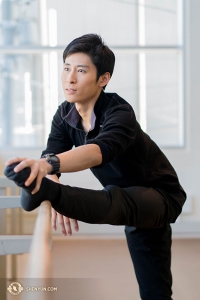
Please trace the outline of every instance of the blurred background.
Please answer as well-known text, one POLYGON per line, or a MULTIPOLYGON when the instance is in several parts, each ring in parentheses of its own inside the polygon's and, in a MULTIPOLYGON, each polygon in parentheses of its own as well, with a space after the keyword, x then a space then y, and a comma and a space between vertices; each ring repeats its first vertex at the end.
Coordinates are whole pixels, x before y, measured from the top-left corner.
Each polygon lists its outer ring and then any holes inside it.
MULTIPOLYGON (((46 144, 53 116, 59 104, 65 101, 61 86, 62 54, 66 46, 75 38, 88 33, 96 33, 101 35, 106 44, 114 51, 116 58, 115 70, 110 82, 106 88, 106 92, 116 92, 131 104, 142 127, 161 148, 177 171, 181 183, 188 195, 182 214, 173 226, 172 261, 174 299, 195 300, 199 299, 200 247, 200 195, 199 191, 200 171, 200 120, 199 116, 200 104, 200 40, 199 36, 200 26, 200 0, 194 0, 37 0, 0 0, 0 195, 19 195, 19 191, 11 182, 4 184, 3 170, 5 161, 13 156, 39 158, 46 144)), ((125 239, 123 226, 93 225, 79 222, 80 230, 71 237, 62 237, 60 230, 52 233, 53 240, 52 259, 52 278, 64 278, 55 284, 61 284, 62 299, 69 297, 74 300, 102 299, 131 300, 140 300, 137 283, 125 239)), ((21 235, 16 244, 8 243, 8 253, 22 253, 16 250, 23 246, 23 239, 32 235, 38 210, 28 213, 19 208, 0 209, 0 250, 4 249, 2 240, 7 236, 14 243, 12 235, 21 235)), ((0 298, 11 300, 12 296, 7 292, 8 278, 24 278, 29 254, 0 256, 0 298)), ((90 171, 86 170, 81 172, 61 175, 61 182, 68 185, 97 189, 103 188, 90 171)))
MULTIPOLYGON (((161 148, 177 171, 180 181, 189 196, 182 214, 173 227, 173 235, 178 236, 200 236, 200 196, 198 188, 200 177, 200 158, 199 154, 200 144, 199 130, 200 124, 199 113, 200 105, 199 98, 200 86, 199 82, 200 74, 200 41, 199 36, 200 20, 199 16, 200 4, 198 0, 77 0, 70 1, 66 0, 0 0, 0 175, 3 175, 4 162, 13 156, 39 158, 42 151, 45 147, 51 124, 51 119, 59 104, 65 100, 61 87, 60 77, 62 68, 62 54, 67 44, 77 37, 87 33, 96 33, 101 35, 106 44, 112 49, 116 57, 115 71, 106 91, 117 93, 128 101, 133 107, 142 127, 161 148)), ((88 170, 77 173, 62 175, 61 182, 69 185, 98 189, 102 187, 88 170)), ((80 234, 123 234, 123 227, 117 227, 105 225, 91 225, 80 223, 80 234)), ((35 211, 28 214, 24 213, 23 233, 28 233, 32 231, 31 222, 35 216, 35 211)))

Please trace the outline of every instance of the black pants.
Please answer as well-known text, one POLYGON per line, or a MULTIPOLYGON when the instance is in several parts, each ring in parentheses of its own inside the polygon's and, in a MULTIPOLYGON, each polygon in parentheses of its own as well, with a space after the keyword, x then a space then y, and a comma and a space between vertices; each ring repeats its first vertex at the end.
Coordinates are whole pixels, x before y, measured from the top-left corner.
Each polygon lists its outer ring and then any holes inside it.
POLYGON ((171 263, 171 228, 169 223, 175 221, 180 211, 176 208, 183 204, 185 200, 184 194, 180 193, 174 194, 174 205, 170 194, 169 199, 153 188, 138 187, 120 188, 116 186, 108 186, 102 190, 98 191, 61 185, 61 198, 53 207, 60 213, 74 219, 89 223, 120 225, 126 225, 125 230, 127 241, 139 285, 141 300, 171 300, 172 291, 171 286, 172 286, 171 263))
POLYGON ((172 285, 171 262, 171 228, 169 224, 160 228, 151 229, 130 227, 126 226, 125 230, 127 241, 128 246, 133 263, 137 280, 138 281, 141 299, 146 300, 171 300, 172 292, 172 285))

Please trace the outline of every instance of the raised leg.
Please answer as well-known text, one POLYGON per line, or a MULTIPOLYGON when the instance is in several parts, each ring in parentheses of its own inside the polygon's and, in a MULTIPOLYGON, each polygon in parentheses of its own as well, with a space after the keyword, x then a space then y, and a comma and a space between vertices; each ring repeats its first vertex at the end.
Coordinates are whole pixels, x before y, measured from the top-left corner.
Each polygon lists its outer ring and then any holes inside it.
POLYGON ((120 225, 126 225, 147 228, 154 228, 161 227, 166 224, 168 219, 166 202, 162 195, 152 188, 139 187, 121 188, 113 185, 107 186, 102 190, 94 190, 75 187, 65 186, 52 181, 46 178, 43 178, 40 189, 36 194, 32 195, 31 192, 34 189, 34 181, 31 186, 27 187, 24 184, 30 173, 30 168, 26 168, 16 174, 14 171, 14 164, 5 169, 4 174, 18 185, 22 187, 21 202, 22 207, 28 211, 32 210, 39 206, 42 201, 47 200, 51 201, 52 205, 56 211, 68 217, 89 223, 120 225))

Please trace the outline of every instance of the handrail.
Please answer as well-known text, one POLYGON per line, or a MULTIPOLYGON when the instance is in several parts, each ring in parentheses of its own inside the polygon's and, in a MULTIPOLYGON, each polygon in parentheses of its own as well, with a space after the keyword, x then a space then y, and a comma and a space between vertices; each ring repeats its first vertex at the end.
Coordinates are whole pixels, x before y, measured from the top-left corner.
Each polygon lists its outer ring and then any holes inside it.
POLYGON ((29 260, 27 270, 27 274, 26 278, 50 278, 51 270, 51 254, 50 247, 51 225, 51 204, 47 199, 41 203, 35 225, 34 231, 33 238, 30 249, 29 260))
MULTIPOLYGON (((36 221, 28 260, 28 264, 26 272, 25 282, 24 282, 26 286, 39 287, 47 287, 50 285, 51 271, 51 251, 50 247, 51 227, 51 204, 47 199, 41 203, 36 221)), ((34 292, 29 292, 23 291, 22 298, 24 300, 50 300, 50 294, 39 290, 36 295, 34 292)))
POLYGON ((20 196, 0 196, 0 209, 13 208, 19 208, 21 207, 20 200, 20 196))
POLYGON ((6 177, 4 176, 0 176, 0 188, 11 187, 16 187, 16 185, 14 181, 10 180, 6 177))

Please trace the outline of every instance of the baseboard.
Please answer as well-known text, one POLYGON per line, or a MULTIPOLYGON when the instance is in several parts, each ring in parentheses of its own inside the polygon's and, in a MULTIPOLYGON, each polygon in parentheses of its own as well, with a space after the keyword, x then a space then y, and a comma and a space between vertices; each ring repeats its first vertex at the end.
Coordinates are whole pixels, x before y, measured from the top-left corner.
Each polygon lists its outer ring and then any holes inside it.
POLYGON ((174 224, 172 224, 172 228, 173 238, 200 238, 200 222, 191 222, 181 221, 174 224))
MULTIPOLYGON (((124 226, 99 225, 93 224, 89 224, 81 222, 79 222, 79 232, 74 232, 73 230, 73 236, 81 237, 81 236, 85 237, 86 236, 99 237, 104 236, 112 236, 117 238, 125 236, 124 235, 124 226)), ((173 238, 200 238, 200 222, 178 222, 176 223, 171 225, 172 227, 172 234, 173 238)), ((53 236, 60 236, 62 235, 59 229, 59 227, 56 232, 53 232, 53 236)))

